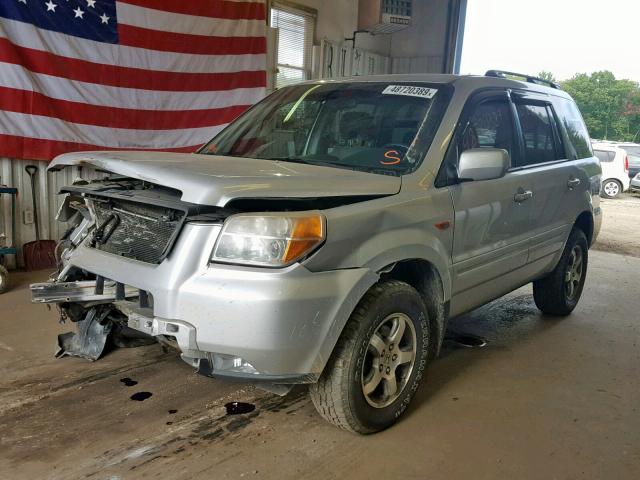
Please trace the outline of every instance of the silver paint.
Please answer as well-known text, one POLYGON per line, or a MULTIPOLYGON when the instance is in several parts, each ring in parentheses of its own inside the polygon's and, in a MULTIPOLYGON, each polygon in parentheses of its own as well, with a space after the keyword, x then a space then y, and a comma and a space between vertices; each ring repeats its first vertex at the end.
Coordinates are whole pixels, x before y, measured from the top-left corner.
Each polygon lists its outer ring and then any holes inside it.
MULTIPOLYGON (((386 195, 379 198, 323 210, 327 220, 327 237, 324 245, 306 260, 282 269, 270 269, 213 264, 208 261, 222 225, 194 223, 185 226, 167 259, 156 266, 110 255, 82 244, 65 256, 65 263, 152 293, 154 303, 150 334, 160 334, 161 326, 173 323, 184 326, 190 336, 180 346, 190 351, 240 356, 266 376, 306 375, 311 380, 321 373, 351 313, 367 290, 399 262, 419 260, 433 266, 441 286, 437 298, 429 298, 440 306, 450 304, 451 316, 470 310, 544 275, 556 265, 574 221, 585 211, 593 218, 595 238, 601 223, 599 199, 600 169, 596 159, 560 162, 526 169, 510 169, 502 178, 438 188, 433 184, 466 101, 477 89, 502 87, 567 97, 563 91, 499 78, 434 75, 392 76, 394 82, 453 83, 455 92, 433 141, 417 171, 399 178, 340 169, 262 160, 150 152, 143 153, 93 152, 63 155, 52 162, 51 169, 86 165, 182 190, 183 201, 222 207, 237 198, 292 198, 365 195, 386 195), (580 183, 569 188, 566 181, 578 178, 580 183), (450 228, 437 228, 447 221, 450 228)), ((358 77, 357 82, 390 80, 386 77, 358 77)))

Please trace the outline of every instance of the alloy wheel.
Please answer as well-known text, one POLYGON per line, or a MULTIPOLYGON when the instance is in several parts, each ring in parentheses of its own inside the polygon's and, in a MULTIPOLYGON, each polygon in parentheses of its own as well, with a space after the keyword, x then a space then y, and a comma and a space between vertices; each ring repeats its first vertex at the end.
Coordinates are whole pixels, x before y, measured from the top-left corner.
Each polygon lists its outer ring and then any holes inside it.
POLYGON ((565 291, 568 299, 573 300, 578 292, 583 273, 583 252, 579 245, 575 245, 571 252, 565 275, 565 291))
POLYGON ((402 393, 414 367, 416 356, 416 331, 412 321, 405 313, 395 313, 386 317, 378 326, 370 339, 363 366, 361 380, 362 390, 367 403, 376 408, 383 408, 394 402, 402 393))
POLYGON ((607 195, 611 197, 615 197, 619 194, 620 188, 617 182, 613 181, 609 181, 611 182, 607 182, 604 186, 604 190, 607 195))

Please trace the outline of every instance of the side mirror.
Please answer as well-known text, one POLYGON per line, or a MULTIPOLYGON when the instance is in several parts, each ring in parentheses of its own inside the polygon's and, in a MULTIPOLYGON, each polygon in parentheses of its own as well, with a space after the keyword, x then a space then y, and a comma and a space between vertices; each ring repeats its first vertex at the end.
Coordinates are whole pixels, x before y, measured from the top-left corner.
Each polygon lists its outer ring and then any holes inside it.
POLYGON ((505 149, 489 148, 475 148, 464 151, 460 156, 458 170, 458 177, 461 182, 472 181, 478 181, 496 179, 503 177, 507 172, 511 166, 511 161, 509 153, 505 149))

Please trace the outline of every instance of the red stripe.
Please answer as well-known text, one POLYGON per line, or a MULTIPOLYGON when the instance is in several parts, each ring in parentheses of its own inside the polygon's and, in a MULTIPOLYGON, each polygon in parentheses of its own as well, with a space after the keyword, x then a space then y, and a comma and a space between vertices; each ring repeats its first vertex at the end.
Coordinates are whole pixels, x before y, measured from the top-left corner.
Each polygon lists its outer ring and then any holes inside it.
POLYGON ((258 88, 266 86, 266 71, 251 71, 227 73, 198 73, 157 71, 103 64, 65 57, 42 51, 18 46, 4 38, 0 38, 0 61, 20 65, 33 72, 66 78, 73 80, 119 87, 164 91, 217 91, 244 88, 258 88))
POLYGON ((219 0, 195 0, 191 1, 179 0, 118 0, 121 2, 148 8, 176 13, 216 18, 262 20, 266 19, 266 4, 263 2, 238 2, 219 0))
POLYGON ((40 93, 12 88, 0 87, 0 110, 57 118, 65 121, 82 124, 125 129, 158 130, 184 129, 216 126, 229 123, 246 110, 251 105, 235 105, 230 107, 198 110, 182 110, 178 111, 160 110, 142 110, 92 105, 84 103, 51 98, 40 93))
MULTIPOLYGON (((44 160, 48 161, 61 154, 71 152, 95 150, 111 151, 118 150, 142 150, 137 149, 111 148, 100 146, 70 142, 31 138, 0 134, 0 156, 30 160, 44 160)), ((181 147, 171 149, 153 150, 154 151, 162 151, 184 153, 193 153, 200 145, 181 147)))
POLYGON ((186 34, 154 30, 122 24, 118 25, 119 44, 127 46, 153 50, 180 53, 210 55, 229 55, 262 54, 266 53, 266 37, 220 37, 186 34))

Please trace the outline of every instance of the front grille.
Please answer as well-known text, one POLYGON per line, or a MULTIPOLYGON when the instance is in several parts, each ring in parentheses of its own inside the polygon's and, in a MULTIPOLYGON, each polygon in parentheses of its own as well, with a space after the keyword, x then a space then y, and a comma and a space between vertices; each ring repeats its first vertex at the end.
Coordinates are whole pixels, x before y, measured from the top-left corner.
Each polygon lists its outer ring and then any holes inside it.
POLYGON ((166 257, 186 216, 185 211, 121 200, 93 200, 93 206, 96 217, 96 228, 90 245, 102 251, 147 263, 158 264, 166 257))

